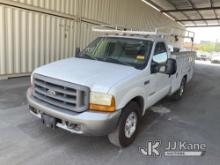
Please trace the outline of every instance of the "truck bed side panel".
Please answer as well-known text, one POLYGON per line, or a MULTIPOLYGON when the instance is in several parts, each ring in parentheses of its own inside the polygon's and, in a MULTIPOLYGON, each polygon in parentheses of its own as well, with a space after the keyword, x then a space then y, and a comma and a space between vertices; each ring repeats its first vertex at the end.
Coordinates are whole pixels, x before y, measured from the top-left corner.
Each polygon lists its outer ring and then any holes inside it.
POLYGON ((172 76, 171 87, 170 95, 171 94, 172 94, 179 89, 181 82, 184 76, 187 76, 187 82, 189 82, 192 78, 194 70, 195 56, 195 52, 180 52, 178 53, 172 54, 171 57, 172 58, 176 59, 177 63, 177 72, 176 74, 172 76))

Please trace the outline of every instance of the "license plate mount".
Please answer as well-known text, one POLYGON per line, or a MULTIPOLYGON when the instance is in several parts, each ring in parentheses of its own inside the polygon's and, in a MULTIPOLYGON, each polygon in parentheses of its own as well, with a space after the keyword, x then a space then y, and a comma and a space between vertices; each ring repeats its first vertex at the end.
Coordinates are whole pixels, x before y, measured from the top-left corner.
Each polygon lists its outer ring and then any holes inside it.
POLYGON ((42 116, 42 122, 46 127, 54 129, 56 128, 56 118, 53 117, 45 114, 42 114, 41 118, 42 116))

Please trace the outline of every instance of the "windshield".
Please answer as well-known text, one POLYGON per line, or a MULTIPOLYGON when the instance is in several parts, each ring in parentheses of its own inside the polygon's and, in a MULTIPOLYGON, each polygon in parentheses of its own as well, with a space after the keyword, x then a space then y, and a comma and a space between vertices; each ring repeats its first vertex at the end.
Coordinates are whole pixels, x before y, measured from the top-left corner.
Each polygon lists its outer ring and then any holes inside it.
POLYGON ((80 57, 89 59, 93 60, 97 60, 107 62, 115 63, 123 65, 133 66, 133 67, 142 69, 147 64, 148 58, 150 55, 153 43, 152 41, 137 39, 122 38, 110 37, 102 37, 98 38, 94 41, 80 53, 80 57))

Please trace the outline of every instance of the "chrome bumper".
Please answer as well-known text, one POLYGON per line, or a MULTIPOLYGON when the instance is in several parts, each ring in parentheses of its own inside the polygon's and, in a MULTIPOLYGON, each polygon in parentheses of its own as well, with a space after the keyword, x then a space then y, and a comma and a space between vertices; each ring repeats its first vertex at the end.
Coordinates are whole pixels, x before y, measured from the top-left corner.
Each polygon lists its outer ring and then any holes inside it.
POLYGON ((41 114, 46 114, 51 116, 57 118, 59 122, 55 125, 58 127, 73 133, 80 134, 95 136, 102 136, 106 135, 110 133, 116 128, 121 113, 121 109, 113 113, 104 112, 86 111, 81 113, 71 112, 72 111, 56 108, 47 104, 36 99, 32 96, 32 90, 30 87, 27 92, 27 99, 31 108, 31 113, 36 116, 36 117, 41 118, 41 114), (70 123, 75 125, 78 127, 74 128, 70 127, 65 123, 70 123), (33 111, 34 108, 35 111, 33 111))

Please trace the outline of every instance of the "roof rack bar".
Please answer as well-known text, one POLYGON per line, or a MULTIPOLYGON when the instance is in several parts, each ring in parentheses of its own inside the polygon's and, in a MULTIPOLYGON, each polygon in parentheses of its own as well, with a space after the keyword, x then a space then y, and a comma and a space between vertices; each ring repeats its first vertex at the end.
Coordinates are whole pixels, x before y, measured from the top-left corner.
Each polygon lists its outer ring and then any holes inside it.
POLYGON ((195 33, 178 27, 172 28, 171 28, 167 26, 155 28, 155 30, 153 31, 139 31, 131 30, 133 29, 128 30, 125 28, 124 27, 122 31, 120 27, 119 29, 118 26, 112 27, 114 26, 95 26, 91 29, 95 32, 104 33, 108 35, 110 34, 123 35, 130 35, 147 36, 151 36, 162 37, 160 38, 167 36, 174 37, 177 42, 178 40, 178 38, 187 38, 191 39, 192 43, 194 41, 195 33), (163 30, 167 31, 168 29, 168 32, 163 32, 163 30), (178 31, 182 32, 178 34, 177 31, 178 31), (185 33, 184 35, 182 34, 185 33))
POLYGON ((111 29, 100 29, 95 27, 94 26, 92 30, 95 32, 106 33, 110 33, 123 34, 138 35, 157 35, 157 34, 156 30, 155 32, 139 31, 127 30, 119 30, 116 28, 115 30, 111 29))

